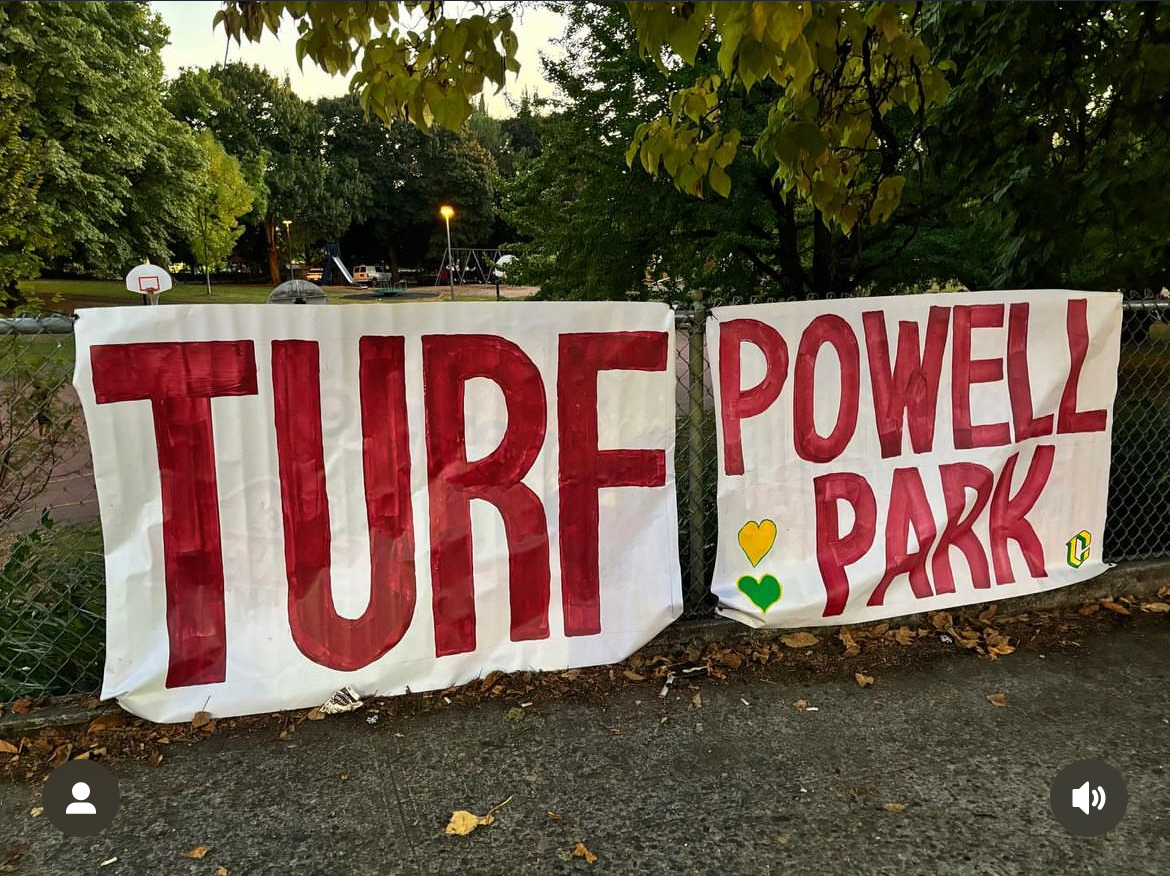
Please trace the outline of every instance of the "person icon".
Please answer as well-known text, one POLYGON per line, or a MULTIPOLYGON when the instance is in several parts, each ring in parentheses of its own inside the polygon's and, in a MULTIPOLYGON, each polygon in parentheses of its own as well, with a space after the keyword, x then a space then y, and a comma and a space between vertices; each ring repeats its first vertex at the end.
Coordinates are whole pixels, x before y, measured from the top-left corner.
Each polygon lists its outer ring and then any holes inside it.
POLYGON ((75 800, 66 807, 66 814, 71 815, 75 814, 96 815, 96 809, 92 803, 85 802, 90 795, 90 788, 88 784, 84 782, 77 782, 72 787, 72 795, 75 800))

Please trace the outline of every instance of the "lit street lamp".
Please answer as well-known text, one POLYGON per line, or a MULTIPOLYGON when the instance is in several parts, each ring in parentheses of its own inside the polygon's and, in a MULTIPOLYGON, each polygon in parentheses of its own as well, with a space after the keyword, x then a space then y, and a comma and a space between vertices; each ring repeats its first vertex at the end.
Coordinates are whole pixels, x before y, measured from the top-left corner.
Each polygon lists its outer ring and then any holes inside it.
POLYGON ((455 295, 453 281, 453 261, 450 231, 450 220, 455 214, 454 209, 448 205, 442 205, 440 208, 440 214, 445 221, 447 238, 447 263, 451 300, 455 301, 455 295))
POLYGON ((292 222, 291 218, 282 220, 286 234, 286 243, 289 260, 289 266, 290 280, 295 278, 292 262, 293 260, 290 229, 292 222))

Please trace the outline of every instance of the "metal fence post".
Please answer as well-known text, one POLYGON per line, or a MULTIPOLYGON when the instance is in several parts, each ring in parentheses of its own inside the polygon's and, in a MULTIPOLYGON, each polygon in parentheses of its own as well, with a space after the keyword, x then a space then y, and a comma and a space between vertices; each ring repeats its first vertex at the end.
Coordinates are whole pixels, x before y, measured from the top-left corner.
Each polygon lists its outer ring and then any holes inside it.
POLYGON ((701 292, 692 294, 693 307, 689 326, 687 443, 688 449, 688 493, 687 510, 688 514, 689 570, 688 592, 693 595, 706 593, 705 543, 705 519, 704 498, 706 486, 704 468, 704 333, 705 321, 701 292))

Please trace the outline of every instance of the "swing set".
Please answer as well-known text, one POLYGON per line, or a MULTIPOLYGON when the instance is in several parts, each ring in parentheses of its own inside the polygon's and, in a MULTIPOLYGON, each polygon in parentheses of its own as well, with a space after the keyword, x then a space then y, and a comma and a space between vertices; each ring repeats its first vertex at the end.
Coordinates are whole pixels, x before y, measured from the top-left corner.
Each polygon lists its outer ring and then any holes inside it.
POLYGON ((501 250, 497 248, 456 248, 452 250, 448 262, 448 253, 445 249, 435 277, 434 286, 446 285, 449 269, 455 283, 461 285, 469 284, 490 285, 496 283, 495 268, 502 255, 501 250))

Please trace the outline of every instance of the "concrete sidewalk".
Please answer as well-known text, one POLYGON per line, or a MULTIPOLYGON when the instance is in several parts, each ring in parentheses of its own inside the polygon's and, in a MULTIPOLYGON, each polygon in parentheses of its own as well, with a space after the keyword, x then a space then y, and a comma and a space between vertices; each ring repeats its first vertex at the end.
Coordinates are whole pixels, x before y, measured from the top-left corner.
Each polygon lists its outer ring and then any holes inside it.
POLYGON ((678 681, 665 699, 658 682, 619 686, 597 698, 541 699, 527 709, 498 699, 382 717, 372 726, 362 712, 301 725, 288 740, 273 732, 219 732, 194 746, 171 745, 161 767, 122 761, 110 765, 121 781, 122 807, 114 824, 98 837, 72 840, 29 811, 40 804, 40 784, 0 784, 0 871, 5 847, 28 844, 12 872, 36 874, 229 874, 667 873, 1004 874, 1166 874, 1170 864, 1170 628, 1164 617, 1139 619, 1118 628, 1089 627, 1062 648, 1025 649, 994 662, 956 653, 900 667, 874 667, 875 684, 860 689, 849 671, 802 675, 784 664, 730 674, 727 680, 678 681), (1118 828, 1101 839, 1077 839, 1059 826, 1048 811, 1049 782, 1064 765, 1097 756, 1117 766, 1128 782, 1129 810, 1118 828), (483 812, 507 799, 492 823, 463 838, 443 834, 453 809, 483 812), (595 864, 565 858, 579 841, 599 857, 595 864), (212 847, 201 861, 181 856, 199 844, 212 847), (985 696, 1005 692, 1007 707, 994 707, 985 696))

